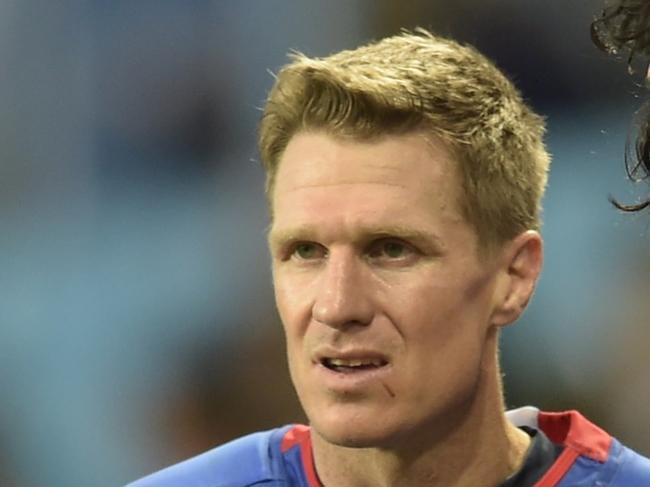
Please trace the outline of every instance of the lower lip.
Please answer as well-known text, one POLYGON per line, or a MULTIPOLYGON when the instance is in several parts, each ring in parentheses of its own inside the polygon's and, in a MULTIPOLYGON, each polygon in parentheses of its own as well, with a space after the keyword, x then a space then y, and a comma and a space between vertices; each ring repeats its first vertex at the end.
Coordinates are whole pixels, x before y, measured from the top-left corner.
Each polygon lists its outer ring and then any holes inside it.
POLYGON ((380 367, 341 372, 330 369, 318 362, 315 366, 316 372, 327 388, 334 391, 349 392, 363 388, 385 379, 388 375, 391 369, 390 365, 385 365, 380 367))

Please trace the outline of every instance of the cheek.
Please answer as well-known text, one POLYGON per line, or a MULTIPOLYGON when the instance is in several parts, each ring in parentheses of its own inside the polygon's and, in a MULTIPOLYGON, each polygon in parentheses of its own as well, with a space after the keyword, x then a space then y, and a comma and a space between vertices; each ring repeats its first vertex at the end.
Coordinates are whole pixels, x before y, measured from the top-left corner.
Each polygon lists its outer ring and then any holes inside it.
POLYGON ((406 352, 405 383, 408 387, 413 404, 426 405, 432 409, 464 401, 474 389, 480 373, 484 344, 481 328, 471 317, 463 315, 462 307, 450 306, 449 302, 441 301, 438 309, 421 307, 418 311, 418 322, 410 322, 413 326, 405 334, 406 352))
POLYGON ((275 279, 274 284, 275 300, 278 311, 285 327, 290 326, 293 321, 295 321, 295 317, 305 308, 303 292, 301 293, 300 289, 289 285, 281 279, 275 279))
MULTIPOLYGON (((445 339, 463 331, 465 327, 481 328, 482 323, 489 318, 490 287, 481 276, 476 276, 472 279, 466 277, 467 272, 458 271, 441 275, 429 276, 414 283, 407 282, 400 286, 399 299, 395 300, 395 296, 393 288, 393 309, 407 320, 423 324, 418 331, 422 333, 438 335, 438 339, 445 339)), ((408 329, 403 331, 408 334, 408 329)))
POLYGON ((306 338, 310 314, 304 311, 305 307, 298 289, 289 288, 275 280, 275 300, 284 331, 287 360, 289 372, 291 379, 300 401, 305 408, 305 401, 311 397, 308 377, 308 370, 305 351, 308 347, 306 338))
POLYGON ((280 285, 276 281, 275 286, 275 297, 276 305, 281 321, 285 336, 285 340, 286 352, 288 360, 289 370, 294 383, 296 379, 296 372, 295 367, 299 360, 301 346, 300 341, 301 334, 300 331, 300 321, 296 314, 294 296, 280 285))
POLYGON ((410 289, 401 301, 395 303, 392 319, 403 338, 405 343, 407 360, 413 360, 411 370, 423 369, 437 371, 444 375, 465 369, 466 365, 470 367, 479 359, 485 328, 481 322, 487 322, 487 313, 482 304, 468 301, 462 288, 432 285, 426 288, 426 292, 417 292, 421 299, 412 299, 415 291, 410 289))
POLYGON ((430 279, 429 281, 419 285, 411 283, 392 289, 386 300, 390 303, 391 313, 394 322, 400 328, 403 335, 417 341, 419 336, 437 336, 438 340, 443 339, 449 333, 457 331, 454 322, 460 318, 467 303, 463 301, 457 289, 446 284, 440 284, 430 279))
POLYGON ((294 286, 292 280, 288 281, 280 276, 274 275, 274 289, 276 306, 281 320, 285 335, 287 344, 287 348, 290 358, 298 353, 298 348, 302 347, 302 343, 310 322, 311 316, 311 307, 308 293, 306 287, 302 286, 294 286))

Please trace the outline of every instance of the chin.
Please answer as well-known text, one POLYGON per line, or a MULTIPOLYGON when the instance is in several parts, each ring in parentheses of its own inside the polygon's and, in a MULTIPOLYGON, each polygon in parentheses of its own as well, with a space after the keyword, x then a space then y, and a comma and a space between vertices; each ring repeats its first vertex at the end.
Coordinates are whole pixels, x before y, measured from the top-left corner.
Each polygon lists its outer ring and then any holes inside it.
POLYGON ((374 415, 356 415, 352 418, 346 415, 330 416, 326 418, 315 418, 310 422, 313 431, 330 444, 351 448, 376 448, 387 447, 395 442, 402 430, 398 425, 393 425, 385 418, 374 415))
POLYGON ((356 432, 347 431, 342 434, 328 434, 329 432, 318 431, 321 436, 330 443, 339 446, 350 448, 366 448, 377 447, 386 442, 385 438, 381 435, 356 432))
POLYGON ((312 426, 319 436, 329 443, 337 446, 349 448, 376 448, 388 445, 391 442, 383 435, 377 433, 379 432, 366 432, 352 431, 348 430, 343 432, 333 431, 325 429, 321 429, 316 426, 312 426))

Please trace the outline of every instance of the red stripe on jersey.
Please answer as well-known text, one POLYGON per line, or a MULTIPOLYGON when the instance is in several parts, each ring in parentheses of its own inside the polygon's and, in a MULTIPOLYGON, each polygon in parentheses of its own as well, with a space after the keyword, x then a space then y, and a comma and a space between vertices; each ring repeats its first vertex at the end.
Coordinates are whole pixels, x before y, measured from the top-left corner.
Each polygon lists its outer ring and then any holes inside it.
POLYGON ((281 452, 284 453, 289 449, 299 444, 304 440, 306 436, 309 437, 309 427, 302 425, 295 425, 287 431, 284 436, 281 443, 281 452))
POLYGON ((546 473, 533 487, 555 487, 573 465, 578 457, 580 456, 578 451, 568 448, 563 451, 550 469, 546 473))
POLYGON ((565 445, 565 449, 544 476, 533 487, 555 487, 573 465, 579 456, 585 456, 602 463, 607 460, 612 440, 610 435, 589 421, 577 411, 570 411, 561 413, 548 413, 540 412, 538 416, 538 424, 540 428, 549 438, 553 443, 565 445))
POLYGON ((284 434, 281 444, 281 450, 283 454, 289 449, 297 445, 299 446, 302 465, 308 482, 310 487, 322 487, 316 474, 312 450, 310 430, 309 426, 300 425, 296 425, 284 434))

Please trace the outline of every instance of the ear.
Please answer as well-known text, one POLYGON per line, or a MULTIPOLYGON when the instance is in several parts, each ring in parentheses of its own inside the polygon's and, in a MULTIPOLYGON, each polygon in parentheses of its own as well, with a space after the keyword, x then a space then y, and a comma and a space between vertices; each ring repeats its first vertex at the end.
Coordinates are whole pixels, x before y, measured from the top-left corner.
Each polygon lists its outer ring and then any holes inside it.
POLYGON ((492 317, 492 324, 498 326, 504 326, 512 323, 523 313, 532 295, 541 270, 543 259, 543 248, 542 239, 539 233, 531 230, 520 234, 503 246, 501 254, 501 274, 497 283, 496 302, 492 317))

